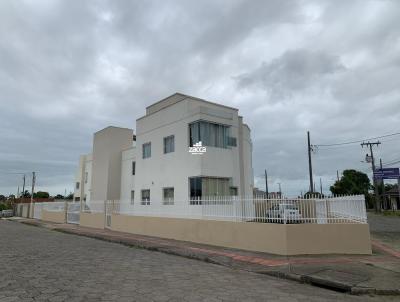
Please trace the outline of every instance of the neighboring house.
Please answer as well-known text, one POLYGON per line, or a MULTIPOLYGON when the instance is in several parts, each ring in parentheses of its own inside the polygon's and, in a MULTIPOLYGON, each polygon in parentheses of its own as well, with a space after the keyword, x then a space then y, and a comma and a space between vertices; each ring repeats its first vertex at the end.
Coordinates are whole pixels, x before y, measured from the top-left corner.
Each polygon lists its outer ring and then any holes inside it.
POLYGON ((146 115, 136 120, 136 136, 131 129, 114 127, 110 126, 95 133, 93 141, 93 152, 80 158, 75 184, 74 201, 82 201, 120 200, 123 207, 137 204, 144 205, 174 205, 208 196, 225 196, 229 195, 252 196, 253 191, 252 144, 249 129, 236 109, 179 93, 176 93, 146 108, 146 115), (198 146, 200 141, 207 151, 202 154, 191 154, 188 147, 198 146))
POLYGON ((396 186, 383 194, 385 195, 385 199, 383 205, 384 209, 387 209, 396 210, 400 209, 400 196, 398 188, 398 186, 396 186))

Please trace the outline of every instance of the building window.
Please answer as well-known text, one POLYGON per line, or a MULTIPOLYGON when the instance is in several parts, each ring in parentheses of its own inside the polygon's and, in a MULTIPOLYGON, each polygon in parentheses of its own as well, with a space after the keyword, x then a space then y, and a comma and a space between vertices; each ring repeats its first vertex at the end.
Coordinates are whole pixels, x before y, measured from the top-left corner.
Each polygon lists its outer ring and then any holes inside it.
POLYGON ((172 136, 164 137, 164 154, 173 152, 175 151, 174 144, 174 135, 170 135, 172 136))
POLYGON ((88 183, 88 172, 85 172, 85 183, 88 183))
POLYGON ((131 202, 130 202, 132 206, 134 203, 134 197, 135 193, 134 195, 135 191, 133 190, 131 190, 131 202))
POLYGON ((143 159, 151 157, 151 143, 149 142, 142 145, 142 155, 143 159))
POLYGON ((141 190, 141 204, 144 205, 150 205, 150 189, 143 189, 145 190, 141 190))
POLYGON ((75 201, 80 201, 80 197, 75 197, 75 201))
POLYGON ((190 146, 192 147, 195 144, 201 141, 202 142, 202 146, 206 146, 222 148, 228 148, 228 140, 230 129, 230 127, 225 125, 203 121, 199 121, 189 125, 190 146))
POLYGON ((230 195, 233 196, 237 196, 238 194, 238 188, 236 187, 230 187, 229 191, 230 189, 230 195))
MULTIPOLYGON (((229 184, 230 180, 229 178, 202 177, 191 177, 190 180, 190 199, 193 200, 217 196, 229 196, 230 194, 229 184)), ((195 204, 192 201, 191 204, 195 204)))
POLYGON ((134 160, 132 163, 132 175, 135 175, 135 171, 136 165, 134 160))
POLYGON ((76 182, 76 189, 78 190, 80 186, 80 183, 78 182, 76 182))
POLYGON ((174 188, 172 187, 168 187, 170 188, 163 188, 163 204, 166 205, 173 205, 174 203, 174 188))
POLYGON ((85 194, 83 200, 84 201, 88 200, 87 199, 87 194, 85 194))
POLYGON ((228 137, 228 146, 231 146, 236 147, 237 145, 237 141, 235 137, 228 137))

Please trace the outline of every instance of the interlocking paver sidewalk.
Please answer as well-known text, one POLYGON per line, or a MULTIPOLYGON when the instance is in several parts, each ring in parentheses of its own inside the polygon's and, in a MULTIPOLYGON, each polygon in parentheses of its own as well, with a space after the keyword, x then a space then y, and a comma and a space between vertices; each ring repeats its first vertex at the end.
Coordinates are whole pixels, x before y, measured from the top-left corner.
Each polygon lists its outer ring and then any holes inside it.
POLYGON ((112 231, 107 229, 96 229, 67 224, 57 224, 28 219, 18 220, 28 224, 40 226, 59 231, 123 244, 201 260, 248 271, 275 276, 349 292, 360 294, 381 294, 400 295, 400 252, 376 240, 372 241, 374 252, 372 256, 356 255, 290 256, 290 257, 231 249, 179 241, 112 231))

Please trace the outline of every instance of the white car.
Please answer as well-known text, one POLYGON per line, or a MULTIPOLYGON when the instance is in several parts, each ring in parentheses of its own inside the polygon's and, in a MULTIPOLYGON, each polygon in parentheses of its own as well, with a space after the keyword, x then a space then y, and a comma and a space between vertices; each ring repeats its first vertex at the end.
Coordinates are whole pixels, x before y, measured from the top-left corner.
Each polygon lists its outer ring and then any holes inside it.
POLYGON ((269 219, 270 222, 294 223, 300 223, 302 218, 302 216, 297 206, 293 204, 282 203, 280 204, 276 204, 271 207, 272 208, 267 211, 266 215, 269 219))

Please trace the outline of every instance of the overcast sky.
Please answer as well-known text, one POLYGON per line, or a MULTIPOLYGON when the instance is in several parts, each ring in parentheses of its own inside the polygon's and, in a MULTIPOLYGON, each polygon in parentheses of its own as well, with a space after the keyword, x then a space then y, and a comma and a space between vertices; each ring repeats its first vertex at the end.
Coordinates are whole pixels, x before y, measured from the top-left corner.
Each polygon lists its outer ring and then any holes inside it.
MULTIPOLYGON (((38 188, 54 194, 72 191, 74 175, 80 154, 91 152, 92 133, 109 125, 135 128, 135 120, 144 114, 146 106, 175 92, 180 92, 238 108, 252 130, 255 185, 264 188, 263 171, 267 167, 270 178, 270 191, 277 190, 279 181, 285 194, 296 195, 308 189, 306 130, 311 131, 312 144, 328 144, 362 139, 400 131, 400 1, 393 0, 359 1, 284 1, 280 0, 172 1, 10 1, 0 1, 0 194, 16 193, 18 185, 22 185, 22 175, 9 173, 27 173, 37 171, 38 188)), ((362 162, 367 151, 358 144, 327 148, 320 147, 313 157, 314 171, 317 187, 321 176, 325 192, 336 178, 336 170, 355 168, 366 172, 370 166, 362 162)), ((376 150, 376 157, 386 163, 399 158, 400 135, 382 139, 382 143, 376 150)))

